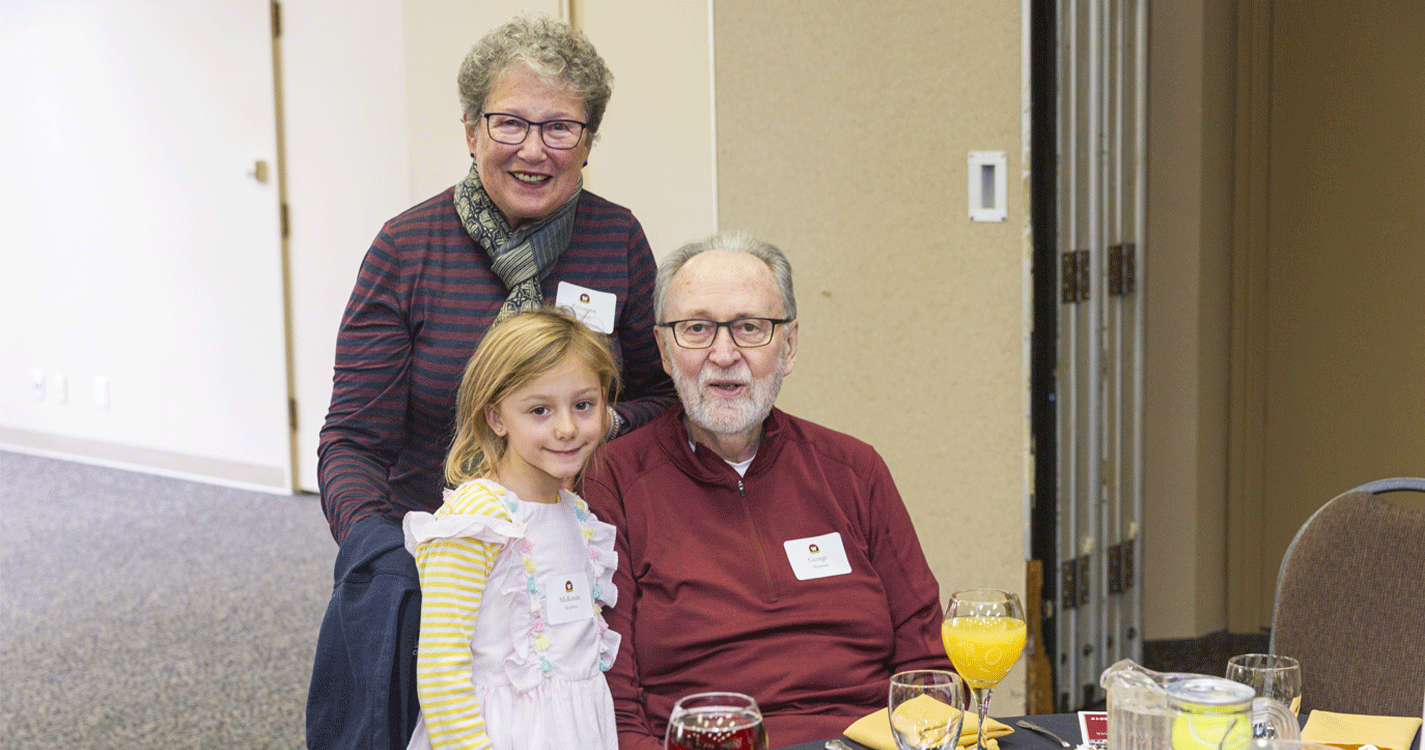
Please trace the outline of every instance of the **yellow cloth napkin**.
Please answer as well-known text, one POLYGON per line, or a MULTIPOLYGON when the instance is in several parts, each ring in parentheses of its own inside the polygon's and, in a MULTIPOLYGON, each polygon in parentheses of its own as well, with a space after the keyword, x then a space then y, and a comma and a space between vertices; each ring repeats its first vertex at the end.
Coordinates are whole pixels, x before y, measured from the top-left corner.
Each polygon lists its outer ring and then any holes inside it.
POLYGON ((1408 750, 1423 720, 1418 717, 1398 717, 1359 715, 1313 710, 1301 732, 1301 738, 1308 741, 1339 746, 1355 746, 1372 743, 1382 750, 1408 750))
MULTIPOLYGON (((845 730, 845 736, 874 750, 898 750, 890 727, 889 708, 884 708, 858 720, 845 730)), ((927 695, 920 695, 898 707, 897 717, 939 726, 949 721, 958 710, 927 695)), ((976 747, 978 716, 966 711, 958 744, 959 748, 976 747)), ((996 738, 1010 734, 1014 731, 1011 727, 987 716, 985 750, 999 750, 996 738)))

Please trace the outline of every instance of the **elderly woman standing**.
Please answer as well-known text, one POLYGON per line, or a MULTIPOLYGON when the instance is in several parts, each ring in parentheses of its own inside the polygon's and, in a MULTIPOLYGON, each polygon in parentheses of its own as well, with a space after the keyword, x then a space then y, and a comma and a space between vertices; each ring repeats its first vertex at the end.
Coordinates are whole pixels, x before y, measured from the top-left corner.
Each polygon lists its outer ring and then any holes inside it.
POLYGON ((628 210, 582 189, 582 173, 611 94, 612 75, 588 40, 565 24, 543 18, 517 18, 488 33, 471 49, 458 74, 465 137, 473 162, 463 181, 386 222, 364 259, 338 335, 333 398, 318 450, 322 504, 340 549, 336 563, 336 587, 323 624, 308 705, 308 740, 310 747, 403 746, 416 719, 412 652, 420 608, 415 562, 404 549, 400 520, 409 510, 435 511, 442 503, 442 461, 453 432, 456 393, 465 364, 494 321, 543 304, 569 305, 588 325, 607 334, 623 372, 625 400, 613 407, 614 435, 640 426, 676 400, 653 339, 652 293, 656 265, 640 224, 628 210))

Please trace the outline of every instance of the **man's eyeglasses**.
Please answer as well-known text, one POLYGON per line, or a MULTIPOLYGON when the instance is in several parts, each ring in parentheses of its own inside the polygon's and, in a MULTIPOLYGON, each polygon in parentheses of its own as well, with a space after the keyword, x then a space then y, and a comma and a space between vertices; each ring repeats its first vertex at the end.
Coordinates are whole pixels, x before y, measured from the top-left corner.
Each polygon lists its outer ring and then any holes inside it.
POLYGON ((771 342, 776 325, 789 323, 793 319, 747 318, 740 318, 731 321, 721 322, 702 319, 690 319, 657 324, 658 327, 671 328, 676 344, 688 349, 705 349, 711 347, 720 328, 726 327, 736 345, 742 348, 759 348, 771 342))
POLYGON ((571 149, 578 145, 588 124, 572 120, 560 119, 536 122, 509 113, 484 113, 480 115, 485 119, 489 136, 496 142, 508 145, 518 145, 523 143, 527 137, 531 126, 538 126, 544 145, 551 149, 562 150, 571 149))

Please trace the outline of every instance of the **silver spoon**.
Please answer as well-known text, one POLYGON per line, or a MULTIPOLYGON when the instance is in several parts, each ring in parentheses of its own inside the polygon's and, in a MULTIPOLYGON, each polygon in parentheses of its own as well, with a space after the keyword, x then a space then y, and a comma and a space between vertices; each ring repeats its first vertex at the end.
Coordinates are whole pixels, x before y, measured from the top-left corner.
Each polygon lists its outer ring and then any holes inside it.
POLYGON ((1071 750, 1075 747, 1049 730, 1025 720, 1021 720, 1017 721, 1017 725, 1021 727, 1041 734, 1057 742, 1064 748, 1071 750))

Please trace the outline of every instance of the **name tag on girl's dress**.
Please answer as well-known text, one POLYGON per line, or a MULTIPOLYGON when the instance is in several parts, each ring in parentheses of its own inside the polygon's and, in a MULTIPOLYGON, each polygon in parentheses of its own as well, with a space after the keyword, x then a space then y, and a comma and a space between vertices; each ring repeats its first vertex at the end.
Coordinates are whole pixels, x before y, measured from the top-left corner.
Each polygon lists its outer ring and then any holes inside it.
POLYGON ((546 592, 545 612, 547 622, 553 625, 591 618, 595 615, 590 583, 586 573, 578 573, 567 575, 553 575, 546 578, 543 584, 546 592))
POLYGON ((784 541, 784 548, 797 579, 801 581, 847 574, 852 572, 839 531, 814 537, 784 541))

